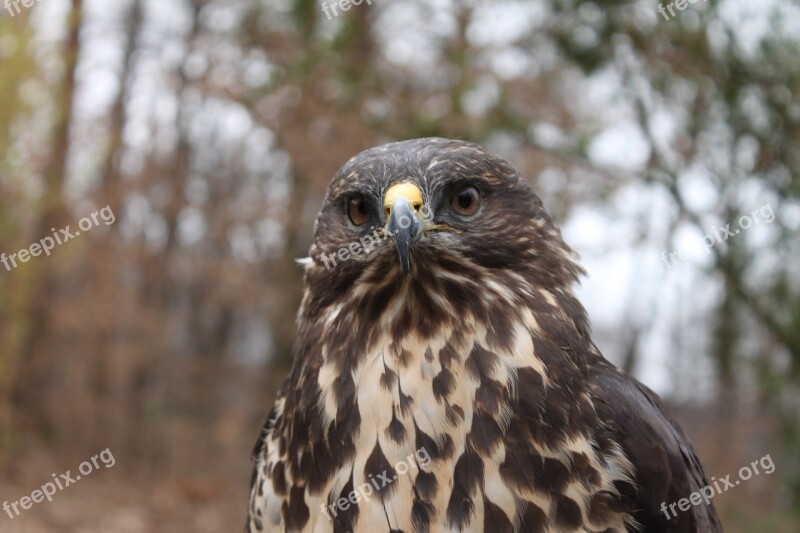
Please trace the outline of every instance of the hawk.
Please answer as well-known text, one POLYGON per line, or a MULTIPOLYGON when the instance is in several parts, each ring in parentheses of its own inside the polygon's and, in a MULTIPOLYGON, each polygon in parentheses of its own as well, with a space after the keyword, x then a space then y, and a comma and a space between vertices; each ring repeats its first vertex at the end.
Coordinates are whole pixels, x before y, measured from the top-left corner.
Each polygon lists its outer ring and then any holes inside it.
POLYGON ((325 532, 440 532, 463 531, 512 532, 722 532, 714 507, 706 502, 670 513, 667 506, 709 485, 691 444, 656 394, 605 360, 593 342, 586 312, 572 290, 584 272, 537 196, 507 161, 470 142, 430 138, 386 144, 357 154, 334 176, 315 224, 314 241, 305 263, 304 288, 291 373, 283 384, 256 444, 247 531, 325 532))

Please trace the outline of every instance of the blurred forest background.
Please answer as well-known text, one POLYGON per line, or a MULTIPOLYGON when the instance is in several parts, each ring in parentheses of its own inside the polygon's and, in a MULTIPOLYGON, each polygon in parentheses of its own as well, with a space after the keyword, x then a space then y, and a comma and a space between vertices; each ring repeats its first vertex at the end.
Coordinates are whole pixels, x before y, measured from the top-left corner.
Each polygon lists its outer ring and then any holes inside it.
POLYGON ((294 259, 306 256, 314 218, 331 175, 353 154, 382 142, 431 135, 475 140, 511 160, 536 189, 591 273, 580 289, 603 353, 668 399, 712 476, 720 478, 770 453, 776 472, 759 476, 714 499, 730 532, 794 532, 800 530, 800 8, 793 0, 695 2, 665 18, 656 0, 528 1, 371 0, 329 19, 321 8, 332 0, 40 0, 30 9, 0 12, 0 251, 10 255, 108 205, 116 219, 10 270, 0 265, 0 500, 14 501, 108 447, 116 463, 12 520, 0 513, 0 531, 117 532, 240 531, 243 526, 250 472, 249 453, 288 366, 302 274, 294 259), (702 236, 768 204, 776 215, 709 249, 702 236), (671 251, 681 251, 684 259, 664 260, 671 251))

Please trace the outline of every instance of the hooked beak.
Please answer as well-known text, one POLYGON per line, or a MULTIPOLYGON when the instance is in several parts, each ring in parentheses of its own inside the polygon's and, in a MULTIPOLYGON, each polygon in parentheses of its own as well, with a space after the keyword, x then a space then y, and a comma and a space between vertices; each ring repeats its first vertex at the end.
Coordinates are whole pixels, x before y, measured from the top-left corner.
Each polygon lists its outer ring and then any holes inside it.
POLYGON ((421 237, 425 224, 420 217, 419 211, 423 204, 421 191, 416 185, 409 183, 401 183, 391 187, 387 192, 384 199, 384 207, 387 213, 387 219, 386 233, 394 238, 403 272, 407 275, 410 271, 410 245, 421 237))

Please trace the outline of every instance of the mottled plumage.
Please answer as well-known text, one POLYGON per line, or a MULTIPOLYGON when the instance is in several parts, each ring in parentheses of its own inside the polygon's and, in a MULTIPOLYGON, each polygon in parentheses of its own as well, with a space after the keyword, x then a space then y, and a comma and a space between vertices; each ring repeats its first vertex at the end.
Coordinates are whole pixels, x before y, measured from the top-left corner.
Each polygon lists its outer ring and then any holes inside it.
POLYGON ((592 341, 586 313, 571 289, 583 272, 538 198, 507 162, 470 143, 440 139, 422 139, 379 146, 353 157, 332 180, 315 227, 315 238, 305 270, 305 291, 299 315, 293 365, 256 445, 248 531, 427 532, 455 531, 524 532, 596 531, 710 532, 722 530, 712 506, 699 505, 669 521, 658 506, 684 498, 707 483, 691 445, 655 394, 607 362, 592 341), (382 228, 395 231, 369 251, 341 260, 337 253, 382 228), (417 217, 405 232, 397 222, 402 212, 417 217))

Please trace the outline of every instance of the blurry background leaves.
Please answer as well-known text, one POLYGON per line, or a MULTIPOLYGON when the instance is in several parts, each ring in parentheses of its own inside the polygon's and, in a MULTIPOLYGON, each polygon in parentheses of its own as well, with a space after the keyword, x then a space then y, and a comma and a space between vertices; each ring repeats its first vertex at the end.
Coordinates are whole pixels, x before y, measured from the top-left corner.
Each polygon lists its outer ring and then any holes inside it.
POLYGON ((604 354, 669 399, 712 475, 720 478, 769 453, 777 472, 755 478, 714 500, 729 531, 796 531, 800 525, 800 176, 800 8, 791 0, 695 2, 666 21, 654 1, 371 1, 328 21, 319 0, 43 0, 19 15, 0 14, 0 252, 13 253, 109 204, 117 219, 9 272, 0 265, 0 498, 13 501, 108 446, 118 464, 13 520, 1 516, 3 531, 233 531, 243 525, 252 445, 288 365, 302 281, 294 259, 305 256, 327 182, 338 167, 361 149, 392 140, 433 135, 474 140, 510 159, 538 192, 591 273, 580 290, 604 354), (776 216, 707 251, 702 236, 768 204, 776 216), (663 255, 678 250, 688 258, 669 266, 663 255))

